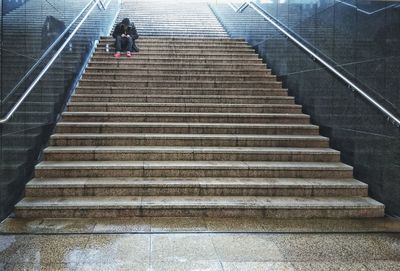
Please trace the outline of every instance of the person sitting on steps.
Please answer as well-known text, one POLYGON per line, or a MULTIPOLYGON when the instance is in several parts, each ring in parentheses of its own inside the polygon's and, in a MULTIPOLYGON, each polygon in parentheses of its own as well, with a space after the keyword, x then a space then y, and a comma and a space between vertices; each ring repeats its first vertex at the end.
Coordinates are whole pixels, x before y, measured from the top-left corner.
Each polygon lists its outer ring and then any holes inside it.
POLYGON ((117 24, 115 28, 113 33, 113 37, 116 39, 115 42, 115 47, 116 51, 114 55, 114 57, 119 58, 121 55, 121 51, 126 49, 126 53, 127 57, 131 57, 131 53, 134 49, 134 51, 138 52, 139 50, 135 43, 135 40, 139 37, 136 29, 133 23, 132 24, 128 18, 124 18, 121 23, 117 24))

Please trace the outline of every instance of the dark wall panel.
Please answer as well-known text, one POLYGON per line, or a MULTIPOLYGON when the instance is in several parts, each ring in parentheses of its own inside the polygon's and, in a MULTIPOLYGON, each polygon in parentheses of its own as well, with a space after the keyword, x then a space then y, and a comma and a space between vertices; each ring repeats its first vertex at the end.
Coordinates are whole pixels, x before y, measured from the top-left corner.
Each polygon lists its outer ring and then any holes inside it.
MULTIPOLYGON (((400 128, 391 124, 383 114, 359 95, 355 93, 346 85, 291 42, 252 9, 248 7, 243 13, 234 13, 233 9, 226 4, 210 5, 214 12, 231 36, 245 38, 279 77, 289 89, 289 94, 296 98, 296 102, 302 105, 304 112, 311 115, 312 122, 320 126, 322 134, 330 137, 331 147, 341 151, 342 161, 354 167, 354 177, 368 184, 371 196, 384 203, 388 214, 400 215, 400 128)), ((390 2, 314 0, 290 1, 259 1, 260 5, 280 22, 309 44, 313 50, 335 65, 349 77, 362 87, 366 92, 399 117, 400 112, 400 2, 390 2)))

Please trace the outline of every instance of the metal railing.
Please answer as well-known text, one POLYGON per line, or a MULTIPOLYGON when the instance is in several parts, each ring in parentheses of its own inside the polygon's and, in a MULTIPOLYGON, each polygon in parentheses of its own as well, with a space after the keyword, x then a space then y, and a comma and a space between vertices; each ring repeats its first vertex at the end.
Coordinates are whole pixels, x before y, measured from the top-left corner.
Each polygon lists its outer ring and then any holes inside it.
POLYGON ((351 89, 359 94, 364 98, 371 104, 380 111, 385 114, 387 118, 390 122, 400 128, 400 119, 395 116, 388 110, 370 96, 363 90, 321 57, 317 54, 311 50, 300 40, 290 33, 290 30, 286 26, 282 25, 279 21, 258 5, 252 1, 248 1, 237 7, 233 3, 229 3, 229 5, 234 11, 240 13, 244 11, 247 7, 251 7, 253 9, 282 33, 289 39, 293 42, 300 48, 306 52, 311 57, 318 62, 348 85, 351 89))
POLYGON ((400 4, 398 3, 392 4, 382 8, 372 11, 368 11, 361 9, 355 5, 343 1, 337 0, 336 1, 336 2, 353 8, 358 12, 362 13, 366 15, 373 15, 380 12, 384 11, 387 9, 393 8, 400 7, 400 4))
MULTIPOLYGON (((32 73, 37 67, 68 32, 71 28, 89 7, 93 2, 95 2, 73 31, 68 37, 57 51, 46 65, 35 79, 25 91, 24 93, 5 116, 0 119, 0 124, 3 124, 10 120, 10 119, 29 95, 40 80, 53 64, 54 62, 69 43, 75 35, 82 25, 93 11, 95 7, 99 7, 105 10, 106 8, 100 0, 92 0, 87 4, 71 23, 59 36, 30 69, 16 85, 6 97, 4 98, 3 103, 11 97, 22 84, 32 73)), ((107 5, 111 2, 110 0, 107 5)))

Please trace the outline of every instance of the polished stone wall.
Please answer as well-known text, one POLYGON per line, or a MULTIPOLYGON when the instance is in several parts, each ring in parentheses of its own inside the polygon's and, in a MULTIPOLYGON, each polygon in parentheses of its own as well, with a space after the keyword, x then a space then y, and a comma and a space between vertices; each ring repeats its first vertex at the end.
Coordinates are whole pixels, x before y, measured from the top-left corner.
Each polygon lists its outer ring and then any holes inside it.
MULTIPOLYGON (((42 148, 46 144, 58 117, 66 102, 83 66, 90 55, 99 36, 108 34, 120 5, 118 0, 112 0, 106 11, 97 7, 63 50, 54 63, 35 87, 22 105, 5 125, 0 123, 0 220, 10 213, 23 192, 25 183, 30 179, 42 148)), ((0 36, 1 40, 0 69, 0 110, 2 118, 9 112, 64 42, 77 25, 73 21, 87 4, 93 2, 88 0, 59 0, 55 1, 41 0, 19 1, 14 6, 13 1, 2 1, 0 36), (48 48, 60 37, 59 41, 52 49, 48 48), (66 31, 69 25, 73 25, 70 30, 66 31)), ((86 13, 76 21, 81 20, 86 13)))
MULTIPOLYGON (((322 134, 331 137, 331 147, 341 151, 341 161, 354 166, 354 177, 368 184, 370 195, 376 199, 386 204, 386 213, 400 216, 400 129, 389 122, 383 114, 321 65, 317 63, 306 53, 285 37, 253 10, 249 7, 242 14, 235 14, 228 5, 212 5, 214 12, 232 37, 244 37, 257 51, 274 73, 278 75, 298 103, 303 105, 304 112, 311 115, 313 123, 320 125, 322 134)), ((366 92, 394 114, 400 117, 400 27, 394 27, 400 25, 400 6, 398 2, 336 1, 310 1, 258 1, 262 7, 307 44, 316 52, 364 89, 366 92)))

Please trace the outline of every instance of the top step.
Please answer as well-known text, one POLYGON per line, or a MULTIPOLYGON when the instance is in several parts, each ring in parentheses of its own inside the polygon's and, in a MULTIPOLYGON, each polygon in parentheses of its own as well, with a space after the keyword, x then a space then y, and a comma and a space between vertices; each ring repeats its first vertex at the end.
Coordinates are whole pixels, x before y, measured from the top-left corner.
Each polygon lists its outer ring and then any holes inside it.
MULTIPOLYGON (((179 44, 198 43, 200 42, 205 43, 209 43, 214 45, 219 44, 247 44, 244 39, 240 39, 220 38, 215 38, 199 37, 193 38, 195 37, 145 37, 141 36, 137 41, 143 44, 157 44, 174 43, 179 44)), ((104 36, 100 38, 100 42, 113 42, 116 40, 110 36, 104 36)))

